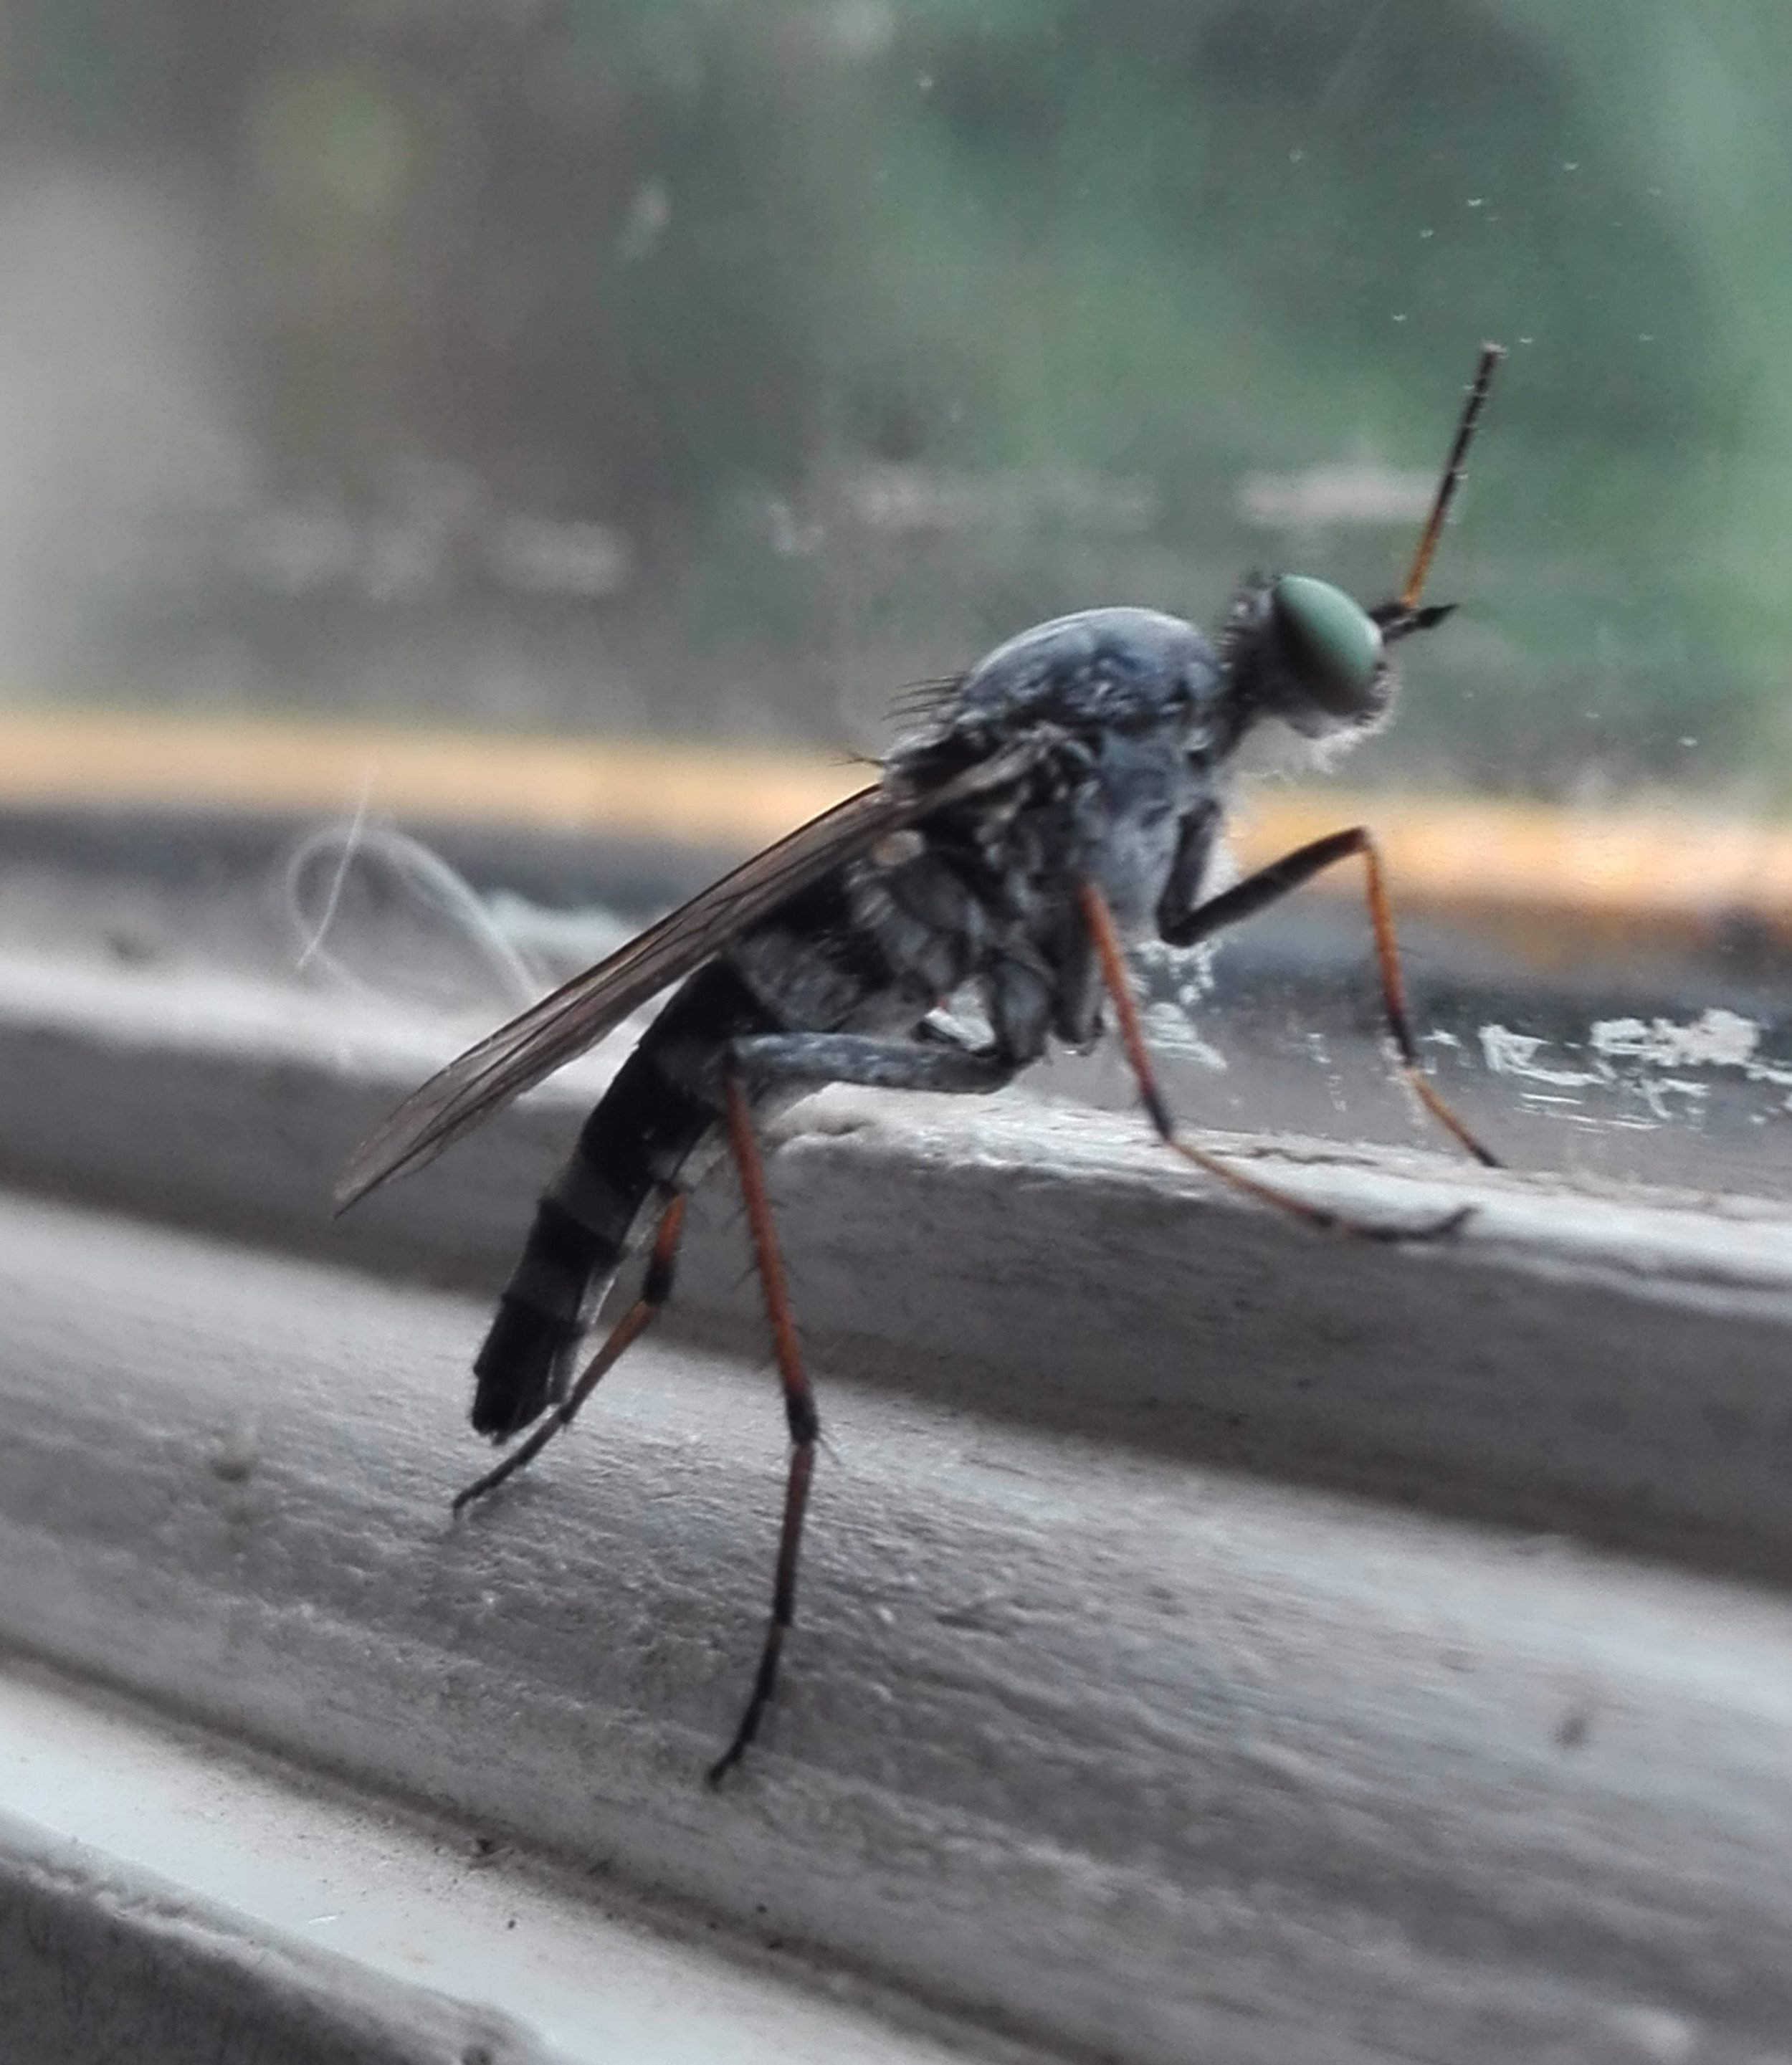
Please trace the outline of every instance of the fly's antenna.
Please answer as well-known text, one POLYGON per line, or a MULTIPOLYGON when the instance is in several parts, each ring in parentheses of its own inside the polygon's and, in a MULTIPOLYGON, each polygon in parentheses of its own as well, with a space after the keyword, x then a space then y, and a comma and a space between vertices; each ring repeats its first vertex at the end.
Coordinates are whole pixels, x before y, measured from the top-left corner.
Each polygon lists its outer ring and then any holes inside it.
POLYGON ((1465 473, 1466 455, 1487 396, 1495 370, 1506 354, 1502 346, 1490 341, 1483 346, 1475 378, 1468 393, 1446 464, 1398 604, 1402 615, 1409 618, 1417 616, 1418 604, 1448 514, 1465 473))

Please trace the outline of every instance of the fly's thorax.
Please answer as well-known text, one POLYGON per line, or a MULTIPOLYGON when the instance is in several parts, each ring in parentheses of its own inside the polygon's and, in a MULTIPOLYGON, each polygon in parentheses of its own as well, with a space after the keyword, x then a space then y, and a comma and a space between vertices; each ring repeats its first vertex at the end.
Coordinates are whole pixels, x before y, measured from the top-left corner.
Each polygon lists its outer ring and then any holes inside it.
POLYGON ((742 934, 726 950, 726 960, 773 1027, 786 1032, 896 1033, 910 1028, 945 992, 963 980, 981 936, 977 913, 965 891, 932 852, 929 829, 894 835, 799 894, 774 915, 742 934))
POLYGON ((961 819, 908 840, 891 842, 848 867, 843 880, 854 926, 875 947, 888 972, 888 1000, 867 996, 854 1014, 852 1029, 867 1029, 927 1007, 957 988, 982 964, 992 928, 989 901, 978 891, 977 867, 965 869, 965 855, 972 850, 961 819))
POLYGON ((889 764, 922 789, 1017 743, 1034 727, 1050 726, 1084 736, 1107 729, 1175 725, 1197 750, 1212 743, 1222 718, 1225 689, 1219 657, 1202 631, 1183 619, 1144 608, 1115 607, 1082 612, 1032 627, 997 647, 963 677, 924 730, 896 745, 889 764))
POLYGON ((730 944, 726 957, 755 998, 783 1030, 827 1030, 838 1025, 858 1000, 864 984, 851 970, 841 968, 825 952, 821 938, 792 923, 774 923, 755 927, 730 944))
POLYGON ((1217 800, 1217 772, 1203 757, 1188 754, 1179 726, 1164 725, 1143 731, 1106 731, 1091 742, 1086 766, 1068 798, 1069 842, 1063 867, 1067 879, 1094 882, 1123 935, 1133 938, 1154 936, 1159 906, 1177 862, 1190 818, 1213 813, 1217 800))

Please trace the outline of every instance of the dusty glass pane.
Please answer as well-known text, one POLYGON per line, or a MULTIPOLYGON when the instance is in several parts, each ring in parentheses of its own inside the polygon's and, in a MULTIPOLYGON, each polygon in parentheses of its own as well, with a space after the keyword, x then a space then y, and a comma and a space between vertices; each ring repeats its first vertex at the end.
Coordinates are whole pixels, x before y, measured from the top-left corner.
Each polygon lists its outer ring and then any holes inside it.
MULTIPOLYGON (((1513 1162, 1779 1190, 1789 1178, 1791 718, 1784 689, 1792 418, 1786 380, 1788 28, 1784 9, 1373 0, 1348 8, 1210 0, 821 0, 731 10, 686 0, 487 5, 36 0, 6 14, 0 220, 0 634, 4 652, 5 929, 15 942, 160 970, 213 956, 289 976, 301 949, 271 891, 293 841, 327 817, 404 824, 484 891, 639 918, 753 843, 742 812, 584 801, 556 801, 494 746, 407 789, 398 741, 475 733, 513 749, 750 746, 736 786, 781 797, 779 768, 842 790, 892 736, 892 705, 1029 623, 1094 603, 1147 603, 1216 626, 1247 568, 1296 568, 1373 601, 1398 584, 1481 339, 1510 350, 1431 588, 1459 613, 1411 647, 1398 721, 1329 773, 1258 773, 1240 794, 1244 854, 1360 815, 1385 827, 1428 1061, 1513 1162)), ((1349 869, 1195 967, 1152 969, 1153 1023, 1191 1117, 1414 1141, 1423 1129, 1382 1069, 1365 924, 1349 869)), ((442 948, 434 989, 475 1015, 504 1009, 511 978, 461 939, 442 948)), ((605 935, 567 929, 512 910, 548 973, 605 935)), ((1122 1094, 1107 1061, 1054 1068, 1048 1087, 1122 1094)), ((402 925, 392 887, 357 893, 402 925)))

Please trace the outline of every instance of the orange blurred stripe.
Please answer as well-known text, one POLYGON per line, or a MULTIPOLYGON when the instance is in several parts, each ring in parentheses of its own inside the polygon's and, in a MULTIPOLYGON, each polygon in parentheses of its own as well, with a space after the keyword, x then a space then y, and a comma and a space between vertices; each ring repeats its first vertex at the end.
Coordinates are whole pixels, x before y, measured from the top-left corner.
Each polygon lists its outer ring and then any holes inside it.
POLYGON ((364 798, 375 816, 410 822, 462 822, 722 847, 764 844, 871 778, 868 771, 783 752, 425 732, 351 725, 289 723, 79 713, 71 716, 0 713, 0 806, 23 808, 62 806, 218 810, 309 817, 352 814, 364 798))
POLYGON ((1364 797, 1320 789, 1282 789, 1259 798, 1239 820, 1232 843, 1247 869, 1320 834, 1357 821, 1371 825, 1388 859, 1392 887, 1402 907, 1492 917, 1500 914, 1590 923, 1604 931, 1635 924, 1686 936, 1745 924, 1792 940, 1792 826, 1653 807, 1571 811, 1543 805, 1453 798, 1364 797))
MULTIPOLYGON (((65 806, 220 810, 307 818, 352 814, 364 797, 374 816, 415 824, 469 823, 742 851, 771 840, 865 782, 868 770, 787 750, 421 732, 378 726, 86 713, 0 714, 0 808, 65 806)), ((1453 798, 1369 798, 1329 787, 1268 786, 1252 792, 1237 812, 1232 843, 1246 869, 1344 824, 1369 822, 1383 845, 1401 907, 1531 925, 1608 931, 1638 926, 1689 937, 1741 923, 1792 942, 1792 826, 1751 823, 1659 808, 1571 813, 1542 806, 1453 798)), ((1353 870, 1343 869, 1325 887, 1357 895, 1353 870)))

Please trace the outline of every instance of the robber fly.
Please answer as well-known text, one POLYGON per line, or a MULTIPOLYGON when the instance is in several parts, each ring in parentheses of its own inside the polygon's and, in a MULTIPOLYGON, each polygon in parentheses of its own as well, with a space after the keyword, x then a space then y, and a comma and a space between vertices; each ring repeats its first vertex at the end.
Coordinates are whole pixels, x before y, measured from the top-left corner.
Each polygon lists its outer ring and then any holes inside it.
POLYGON ((1396 689, 1388 648, 1450 613, 1419 600, 1500 352, 1485 346, 1410 574, 1398 597, 1367 611, 1330 584, 1293 574, 1247 579, 1215 644, 1187 621, 1139 608, 1096 608, 1041 624, 1001 645, 952 685, 884 762, 880 778, 762 853, 463 1054, 415 1093, 356 1154, 338 1192, 339 1207, 425 1162, 676 981, 680 983, 586 1121, 569 1160, 545 1196, 476 1360, 472 1425, 499 1442, 531 1428, 528 1439, 455 1499, 455 1511, 504 1481, 569 1424, 604 1375, 665 1307, 688 1194, 708 1163, 730 1152, 740 1179, 791 1441, 771 1617, 750 1699, 710 1781, 738 1763, 761 1725, 793 1614, 798 1557, 820 1423, 798 1347, 756 1138, 767 1111, 829 1082, 953 1092, 993 1091, 1058 1041, 1087 1047, 1110 1004, 1147 1115, 1163 1142, 1212 1175, 1318 1228, 1383 1239, 1432 1239, 1454 1231, 1464 1213, 1421 1227, 1373 1227, 1291 1197, 1179 1138, 1151 1068, 1127 980, 1126 944, 1153 937, 1185 948, 1246 918, 1347 857, 1364 861, 1386 1020, 1400 1068, 1430 1113, 1474 1156, 1493 1161, 1422 1074, 1405 1004, 1381 868, 1369 830, 1354 826, 1309 843, 1221 892, 1203 898, 1235 753, 1255 725, 1276 717, 1309 737, 1349 740, 1387 720, 1396 689), (625 1258, 644 1237, 649 1250, 639 1291, 576 1377, 575 1348, 625 1258), (967 986, 979 996, 988 1037, 968 1036, 942 1007, 967 986))

